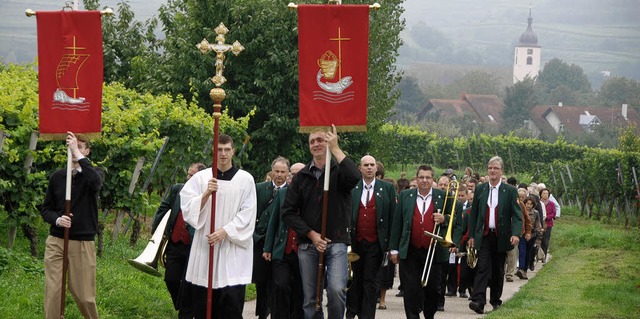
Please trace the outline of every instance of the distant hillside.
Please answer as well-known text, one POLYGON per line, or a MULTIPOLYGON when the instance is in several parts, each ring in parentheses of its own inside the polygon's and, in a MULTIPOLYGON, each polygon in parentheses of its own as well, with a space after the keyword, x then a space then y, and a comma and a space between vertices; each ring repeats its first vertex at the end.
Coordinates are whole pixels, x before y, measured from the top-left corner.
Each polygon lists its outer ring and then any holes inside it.
MULTIPOLYGON (((542 63, 557 57, 568 63, 581 66, 596 89, 604 79, 603 71, 608 71, 611 76, 626 76, 640 81, 640 0, 461 0, 449 1, 407 0, 404 4, 405 9, 406 29, 402 34, 405 45, 401 48, 398 64, 402 69, 411 70, 414 64, 477 65, 511 69, 514 49, 521 34, 526 30, 529 5, 533 4, 533 30, 537 33, 542 52, 542 63)), ((35 10, 59 10, 65 1, 35 0, 0 0, 0 58, 5 62, 23 63, 35 61, 36 52, 36 19, 24 17, 24 10, 29 7, 35 10)), ((158 7, 166 0, 128 0, 138 19, 143 21, 156 14, 158 7)), ((116 8, 120 0, 100 0, 101 5, 116 8)), ((440 77, 446 80, 451 74, 440 77)), ((501 78, 510 79, 510 74, 501 78)))
MULTIPOLYGON (((527 27, 530 0, 470 0, 440 1, 406 0, 405 5, 406 29, 402 36, 405 42, 398 62, 404 66, 418 62, 512 66, 514 47, 527 27), (424 29, 428 29, 427 36, 435 34, 436 41, 426 44, 424 29)), ((626 76, 640 81, 640 2, 633 0, 534 0, 532 13, 533 19, 533 29, 538 35, 538 43, 542 48, 542 63, 557 57, 569 63, 581 66, 596 88, 604 80, 602 71, 609 71, 612 76, 626 76)))
POLYGON ((482 71, 494 75, 501 80, 500 85, 501 88, 513 85, 512 80, 512 71, 511 67, 470 66, 468 65, 455 65, 428 63, 416 63, 403 67, 404 74, 416 78, 420 87, 424 88, 433 84, 448 85, 461 78, 467 74, 474 71, 482 71))
MULTIPOLYGON (((29 63, 35 61, 37 54, 36 17, 25 17, 25 10, 29 8, 36 11, 46 11, 61 10, 64 5, 65 1, 38 0, 0 0, 0 61, 15 63, 29 63)), ((160 4, 166 2, 163 0, 127 0, 135 14, 137 19, 144 21, 156 14, 160 4)), ((116 10, 120 0, 100 0, 101 6, 108 6, 116 10)), ((80 4, 80 8, 82 8, 82 1, 78 0, 80 4)))

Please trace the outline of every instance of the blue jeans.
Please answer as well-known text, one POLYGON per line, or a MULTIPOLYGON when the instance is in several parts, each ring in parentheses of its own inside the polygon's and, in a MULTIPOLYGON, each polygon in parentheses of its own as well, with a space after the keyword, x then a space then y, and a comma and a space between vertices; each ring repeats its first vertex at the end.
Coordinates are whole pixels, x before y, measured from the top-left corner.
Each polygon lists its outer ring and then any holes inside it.
MULTIPOLYGON (((326 291, 328 301, 327 308, 329 319, 341 319, 344 317, 346 305, 346 291, 348 275, 347 244, 342 243, 337 243, 333 244, 328 244, 324 256, 326 291)), ((324 318, 322 307, 319 311, 316 311, 316 292, 317 274, 319 259, 319 253, 313 244, 300 244, 298 248, 298 256, 304 297, 303 306, 304 315, 305 319, 315 319, 324 318)))

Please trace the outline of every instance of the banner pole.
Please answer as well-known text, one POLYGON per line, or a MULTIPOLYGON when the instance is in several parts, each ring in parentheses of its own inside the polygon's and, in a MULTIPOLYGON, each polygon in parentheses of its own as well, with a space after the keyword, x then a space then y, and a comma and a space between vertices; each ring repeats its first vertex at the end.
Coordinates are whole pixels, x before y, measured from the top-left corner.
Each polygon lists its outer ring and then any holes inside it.
MULTIPOLYGON (((69 232, 69 228, 65 227, 64 230, 63 253, 62 261, 63 260, 61 283, 60 317, 62 319, 64 319, 64 315, 66 299, 66 282, 68 267, 68 254, 69 232)), ((66 175, 65 198, 65 202, 64 215, 70 217, 71 193, 72 171, 72 154, 69 146, 67 146, 67 156, 66 175)))

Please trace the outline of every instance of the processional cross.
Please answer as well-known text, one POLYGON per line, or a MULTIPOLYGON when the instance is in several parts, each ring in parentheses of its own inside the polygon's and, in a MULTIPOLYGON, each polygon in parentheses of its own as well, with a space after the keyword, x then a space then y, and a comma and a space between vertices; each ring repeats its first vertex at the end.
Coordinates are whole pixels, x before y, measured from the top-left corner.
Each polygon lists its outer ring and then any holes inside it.
MULTIPOLYGON (((210 96, 214 103, 213 107, 214 129, 212 168, 212 172, 213 178, 217 178, 218 141, 219 131, 219 119, 221 116, 221 103, 225 96, 225 91, 219 87, 227 81, 223 75, 225 55, 226 51, 231 51, 236 56, 245 49, 237 40, 231 45, 225 43, 225 35, 229 31, 221 22, 214 30, 217 34, 216 39, 216 43, 211 44, 205 38, 196 46, 203 55, 211 51, 216 52, 216 62, 215 60, 216 73, 210 80, 217 86, 210 91, 210 96)), ((212 310, 213 268, 214 246, 210 245, 209 252, 207 301, 206 318, 210 319, 212 310)), ((211 214, 210 233, 214 233, 215 229, 216 197, 216 191, 211 196, 211 214)))

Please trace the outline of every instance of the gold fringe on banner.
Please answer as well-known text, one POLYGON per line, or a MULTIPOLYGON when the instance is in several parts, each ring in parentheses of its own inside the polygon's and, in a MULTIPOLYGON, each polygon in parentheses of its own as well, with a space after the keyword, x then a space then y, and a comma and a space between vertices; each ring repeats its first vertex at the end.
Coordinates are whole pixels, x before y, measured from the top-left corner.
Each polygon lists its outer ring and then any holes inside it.
MULTIPOLYGON (((367 128, 366 129, 366 125, 350 125, 348 126, 336 126, 337 132, 366 132, 367 128)), ((322 131, 329 131, 331 130, 331 126, 306 126, 302 127, 299 127, 299 133, 311 133, 315 131, 321 130, 322 131)))
MULTIPOLYGON (((39 134, 39 138, 42 140, 46 141, 61 140, 65 140, 67 135, 66 133, 46 133, 44 134, 39 134)), ((101 137, 101 132, 84 133, 76 132, 72 132, 75 134, 82 134, 86 136, 92 141, 101 137)))

